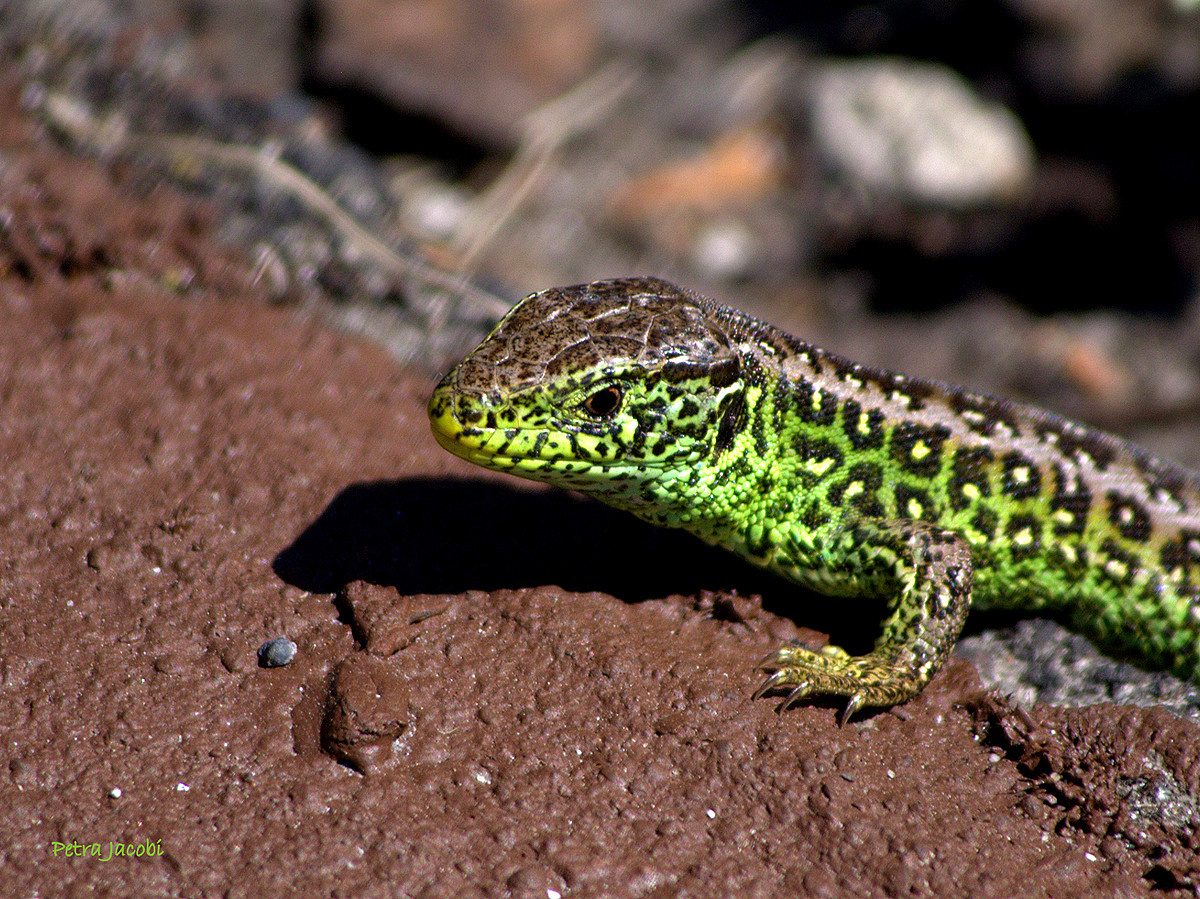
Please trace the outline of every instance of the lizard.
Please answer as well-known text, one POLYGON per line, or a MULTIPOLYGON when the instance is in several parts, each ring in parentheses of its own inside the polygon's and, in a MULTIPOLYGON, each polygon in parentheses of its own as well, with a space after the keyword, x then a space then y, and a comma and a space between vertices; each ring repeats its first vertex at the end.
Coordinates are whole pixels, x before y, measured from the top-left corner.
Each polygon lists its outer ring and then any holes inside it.
POLYGON ((657 525, 684 529, 807 588, 834 597, 872 596, 886 601, 887 613, 873 650, 855 657, 833 644, 818 650, 787 644, 758 665, 768 675, 753 697, 784 690, 783 710, 811 696, 846 700, 842 722, 863 708, 890 707, 916 697, 943 665, 962 631, 969 607, 1056 611, 1102 645, 1193 680, 1200 680, 1200 475, 1104 432, 1023 404, 851 362, 711 300, 655 278, 624 278, 534 292, 512 308, 483 342, 439 382, 427 407, 438 444, 472 463, 583 493, 657 525))

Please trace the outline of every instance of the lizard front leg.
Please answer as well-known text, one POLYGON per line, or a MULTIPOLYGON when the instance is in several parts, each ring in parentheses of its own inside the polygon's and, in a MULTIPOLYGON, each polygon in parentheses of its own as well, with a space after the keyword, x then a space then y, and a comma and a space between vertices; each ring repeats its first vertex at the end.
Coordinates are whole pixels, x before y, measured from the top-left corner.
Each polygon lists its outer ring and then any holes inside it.
POLYGON ((860 708, 893 705, 915 697, 946 661, 964 625, 970 603, 972 568, 970 548, 965 539, 955 532, 920 521, 858 522, 847 527, 835 544, 836 565, 854 573, 855 586, 887 597, 890 613, 872 652, 856 657, 833 645, 816 652, 798 647, 784 647, 768 656, 760 666, 771 673, 755 694, 755 699, 776 688, 791 688, 780 709, 812 696, 844 696, 849 699, 840 719, 843 723, 860 708))

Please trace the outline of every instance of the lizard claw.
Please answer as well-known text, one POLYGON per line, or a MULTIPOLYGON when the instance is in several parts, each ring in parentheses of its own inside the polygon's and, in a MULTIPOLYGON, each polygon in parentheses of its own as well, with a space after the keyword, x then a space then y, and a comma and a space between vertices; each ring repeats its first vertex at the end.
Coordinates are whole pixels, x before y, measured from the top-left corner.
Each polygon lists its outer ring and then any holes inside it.
POLYGON ((799 703, 809 696, 811 689, 811 684, 806 682, 795 686, 788 694, 780 705, 778 711, 781 713, 799 703))
POLYGON ((852 716, 864 706, 865 701, 865 697, 863 693, 859 692, 850 697, 846 705, 840 715, 838 721, 839 727, 843 727, 852 716))
MULTIPOLYGON (((765 679, 758 689, 754 693, 752 698, 756 700, 761 698, 772 690, 784 684, 787 679, 787 670, 781 669, 776 671, 765 679)), ((758 667, 767 667, 761 665, 758 667)))
POLYGON ((773 650, 765 656, 754 666, 759 669, 766 670, 777 669, 786 666, 787 660, 787 647, 773 650))
POLYGON ((797 682, 795 678, 799 672, 785 668, 776 671, 765 679, 753 695, 754 700, 761 698, 769 692, 780 687, 791 686, 792 688, 777 708, 777 712, 781 713, 802 701, 812 693, 813 687, 812 681, 807 679, 797 682))

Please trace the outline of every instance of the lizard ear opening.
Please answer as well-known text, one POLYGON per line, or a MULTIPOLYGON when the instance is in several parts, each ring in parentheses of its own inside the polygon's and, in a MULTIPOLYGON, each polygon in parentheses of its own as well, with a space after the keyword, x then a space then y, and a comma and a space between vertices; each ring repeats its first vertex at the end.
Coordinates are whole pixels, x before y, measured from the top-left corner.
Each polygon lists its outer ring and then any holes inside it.
POLYGON ((598 419, 608 419, 615 415, 620 409, 623 399, 623 391, 615 385, 609 385, 598 390, 586 398, 582 404, 583 409, 591 416, 598 419))
POLYGON ((728 395, 723 399, 719 408, 720 419, 715 444, 715 450, 719 454, 729 449, 738 433, 744 428, 747 422, 746 405, 744 395, 740 390, 728 395))

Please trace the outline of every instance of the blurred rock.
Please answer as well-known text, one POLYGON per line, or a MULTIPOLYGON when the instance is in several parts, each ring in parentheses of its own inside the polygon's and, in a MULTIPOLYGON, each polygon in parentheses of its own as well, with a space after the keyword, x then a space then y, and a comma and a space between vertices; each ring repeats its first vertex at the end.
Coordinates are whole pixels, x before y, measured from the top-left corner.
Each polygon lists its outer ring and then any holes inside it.
POLYGON ((894 59, 831 63, 814 78, 812 121, 816 147, 823 160, 858 191, 883 198, 899 198, 924 204, 960 209, 1008 203, 1031 189, 1035 168, 1034 148, 1019 119, 1005 107, 985 100, 954 72, 939 65, 894 59))
POLYGON ((144 21, 168 29, 184 20, 191 35, 195 57, 193 68, 201 66, 228 86, 231 92, 267 99, 294 89, 298 82, 299 68, 296 53, 304 3, 300 0, 192 0, 180 10, 160 0, 133 0, 129 5, 144 21))
POLYGON ((1200 20, 1195 13, 1195 4, 1173 2, 1174 14, 1168 11, 1168 3, 1129 3, 1122 0, 1094 0, 1088 3, 1069 3, 1058 0, 1009 0, 1010 5, 1033 27, 1023 60, 1035 83, 1051 95, 1093 98, 1113 88, 1122 77, 1151 70, 1159 72, 1176 85, 1195 87, 1200 80, 1200 20))
POLYGON ((697 212, 710 212, 734 206, 751 204, 776 187, 782 175, 783 153, 776 140, 762 129, 742 129, 716 137, 712 144, 691 158, 671 161, 631 182, 616 200, 616 215, 633 220, 651 218, 687 208, 697 212))
POLYGON ((716 135, 705 147, 683 158, 673 158, 622 185, 612 203, 611 218, 620 228, 633 229, 653 245, 666 249, 677 258, 686 259, 707 277, 721 280, 746 275, 762 258, 763 209, 768 209, 783 187, 786 173, 786 154, 782 141, 767 127, 750 125, 716 135))
POLYGON ((318 81, 373 93, 400 108, 433 116, 487 143, 514 144, 522 118, 584 77, 595 62, 598 37, 586 4, 565 0, 480 0, 468 4, 457 0, 318 0, 314 3, 316 24, 310 75, 318 81))

